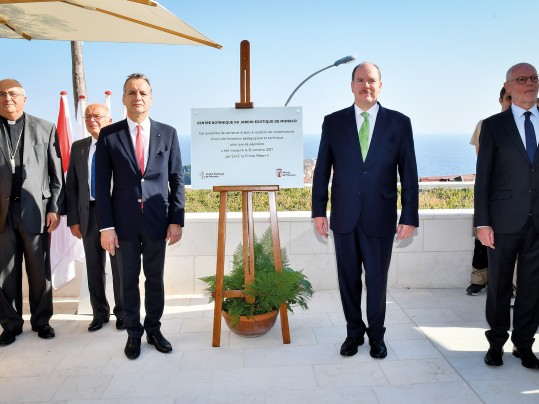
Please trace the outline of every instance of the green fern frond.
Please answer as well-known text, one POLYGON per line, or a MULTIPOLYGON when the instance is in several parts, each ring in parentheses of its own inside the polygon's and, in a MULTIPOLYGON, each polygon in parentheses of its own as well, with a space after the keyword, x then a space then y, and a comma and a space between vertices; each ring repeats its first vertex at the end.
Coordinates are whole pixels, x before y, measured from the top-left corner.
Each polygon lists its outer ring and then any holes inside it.
MULTIPOLYGON (((231 325, 236 326, 239 322, 239 316, 251 317, 257 314, 262 314, 277 310, 283 302, 291 312, 293 306, 299 306, 303 309, 308 309, 308 303, 314 292, 311 284, 305 275, 300 271, 295 271, 289 267, 289 259, 285 248, 281 248, 281 256, 283 267, 283 272, 277 272, 275 268, 271 228, 269 228, 258 238, 255 234, 253 247, 254 251, 255 279, 248 289, 245 288, 243 246, 239 244, 234 253, 232 261, 233 268, 229 274, 224 276, 224 290, 241 290, 247 295, 255 298, 255 302, 251 304, 246 302, 244 298, 227 298, 223 300, 223 308, 231 318, 231 325)), ((199 278, 208 284, 207 290, 211 292, 215 291, 215 276, 199 278)))

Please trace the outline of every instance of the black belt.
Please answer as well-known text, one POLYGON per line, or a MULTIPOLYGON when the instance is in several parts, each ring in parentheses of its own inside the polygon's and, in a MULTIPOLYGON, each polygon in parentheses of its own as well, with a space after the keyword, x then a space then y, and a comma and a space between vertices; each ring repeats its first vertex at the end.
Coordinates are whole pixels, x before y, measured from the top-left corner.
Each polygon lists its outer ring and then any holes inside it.
POLYGON ((10 200, 13 201, 19 201, 19 202, 21 201, 21 197, 12 197, 14 196, 10 197, 10 200))
POLYGON ((95 200, 91 201, 93 200, 89 201, 89 206, 95 207, 93 206, 95 206, 95 200))

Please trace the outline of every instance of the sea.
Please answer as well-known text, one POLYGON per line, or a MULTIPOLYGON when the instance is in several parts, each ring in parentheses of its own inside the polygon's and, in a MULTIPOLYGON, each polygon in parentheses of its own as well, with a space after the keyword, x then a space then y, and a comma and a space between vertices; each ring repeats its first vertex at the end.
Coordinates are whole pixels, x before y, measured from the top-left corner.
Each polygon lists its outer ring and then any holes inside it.
MULTIPOLYGON (((476 161, 475 147, 469 144, 471 135, 467 134, 440 134, 432 135, 424 134, 414 135, 414 140, 419 177, 444 176, 454 176, 470 174, 474 174, 476 161)), ((304 159, 316 159, 320 139, 320 135, 304 135, 304 159)), ((183 166, 191 164, 191 137, 183 134, 180 138, 180 145, 182 153, 183 166)))

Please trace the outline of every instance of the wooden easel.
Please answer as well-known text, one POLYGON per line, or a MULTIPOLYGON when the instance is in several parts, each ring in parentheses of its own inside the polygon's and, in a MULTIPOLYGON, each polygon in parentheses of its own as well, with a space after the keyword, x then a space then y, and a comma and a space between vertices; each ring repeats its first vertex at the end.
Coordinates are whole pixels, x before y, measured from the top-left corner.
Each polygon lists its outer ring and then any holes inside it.
MULTIPOLYGON (((257 186, 214 186, 212 191, 220 193, 220 199, 216 277, 216 283, 212 347, 220 347, 221 322, 222 300, 228 297, 245 298, 248 303, 253 303, 252 299, 239 290, 229 290, 223 291, 226 231, 227 207, 227 196, 229 192, 242 192, 242 218, 245 286, 252 283, 255 275, 254 258, 254 227, 252 197, 252 192, 267 192, 269 200, 270 224, 271 225, 275 267, 275 271, 282 271, 282 260, 276 206, 276 196, 275 192, 279 190, 279 185, 259 185, 257 186)), ((283 343, 290 344, 290 337, 287 308, 284 302, 279 308, 281 323, 283 343)))
MULTIPOLYGON (((253 282, 255 273, 254 258, 254 227, 252 197, 252 192, 267 192, 269 200, 270 224, 271 225, 275 267, 275 271, 282 271, 282 260, 278 225, 275 192, 279 190, 279 185, 252 185, 250 186, 214 186, 212 191, 220 193, 220 198, 216 276, 216 289, 213 295, 215 300, 212 347, 220 347, 221 321, 222 303, 223 299, 228 297, 243 298, 249 303, 254 303, 254 299, 239 290, 231 290, 223 291, 226 231, 227 207, 227 197, 229 192, 242 192, 242 221, 245 286, 253 282)), ((240 45, 240 102, 236 104, 235 108, 253 108, 253 104, 250 100, 250 46, 248 41, 244 40, 240 45)), ((283 343, 290 344, 290 336, 288 320, 287 306, 284 302, 279 308, 281 323, 283 343)))

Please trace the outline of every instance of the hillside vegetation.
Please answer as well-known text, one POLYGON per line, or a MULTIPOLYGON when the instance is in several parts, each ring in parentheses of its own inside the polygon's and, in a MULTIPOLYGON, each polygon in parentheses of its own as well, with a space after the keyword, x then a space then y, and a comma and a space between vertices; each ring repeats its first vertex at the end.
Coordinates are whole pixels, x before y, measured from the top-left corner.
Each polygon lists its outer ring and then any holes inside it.
MULTIPOLYGON (((456 209, 473 208, 473 188, 461 189, 437 188, 438 189, 420 190, 420 209, 456 209)), ((311 211, 311 188, 307 187, 299 189, 283 189, 277 192, 277 207, 278 211, 311 211)), ((219 193, 208 190, 196 190, 188 189, 186 192, 186 212, 219 212, 219 193)), ((254 211, 268 211, 268 197, 263 193, 253 193, 253 207, 254 211)), ((241 193, 230 193, 228 196, 228 211, 233 212, 237 212, 241 211, 241 193)), ((400 210, 400 199, 399 197, 398 207, 400 210)))

